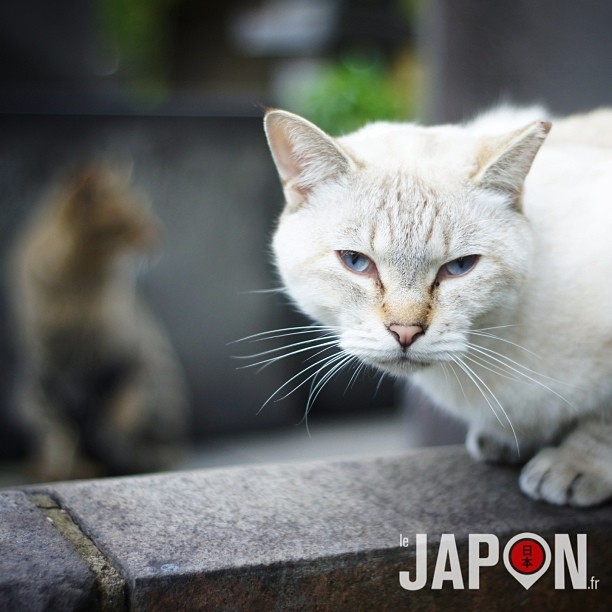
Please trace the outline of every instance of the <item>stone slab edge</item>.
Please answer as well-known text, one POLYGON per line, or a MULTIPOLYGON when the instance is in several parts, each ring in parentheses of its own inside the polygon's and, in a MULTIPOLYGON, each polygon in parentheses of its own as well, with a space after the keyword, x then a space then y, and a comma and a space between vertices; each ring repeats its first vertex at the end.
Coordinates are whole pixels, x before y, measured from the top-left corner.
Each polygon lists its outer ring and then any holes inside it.
POLYGON ((66 510, 62 509, 59 505, 48 493, 38 492, 30 492, 28 496, 32 502, 50 521, 65 540, 70 543, 95 576, 100 607, 103 612, 124 612, 128 610, 127 601, 126 583, 118 571, 100 551, 89 537, 85 535, 66 510))

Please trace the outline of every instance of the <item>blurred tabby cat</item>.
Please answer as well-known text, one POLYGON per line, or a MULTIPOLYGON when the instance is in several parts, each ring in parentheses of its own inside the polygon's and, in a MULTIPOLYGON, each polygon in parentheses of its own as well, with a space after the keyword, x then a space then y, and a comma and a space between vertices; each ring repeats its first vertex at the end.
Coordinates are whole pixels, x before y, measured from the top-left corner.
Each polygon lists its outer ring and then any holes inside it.
POLYGON ((594 505, 612 497, 612 109, 554 121, 553 132, 543 110, 502 107, 464 125, 427 127, 410 124, 374 123, 336 140, 303 118, 273 109, 264 118, 267 136, 287 200, 273 242, 276 261, 287 292, 304 312, 321 324, 311 330, 325 334, 323 339, 305 339, 308 329, 283 331, 302 340, 289 346, 289 353, 318 354, 303 370, 304 382, 312 379, 314 396, 334 373, 347 366, 366 364, 397 376, 409 376, 437 403, 469 423, 467 449, 478 460, 524 463, 519 482, 526 495, 557 504, 594 505))
POLYGON ((43 205, 20 240, 14 257, 15 309, 26 362, 26 382, 21 394, 25 412, 36 433, 34 477, 42 481, 159 470, 172 466, 184 445, 188 415, 186 387, 181 369, 166 335, 136 294, 136 257, 153 246, 159 228, 148 203, 129 183, 129 177, 103 164, 93 164, 76 171, 43 205))

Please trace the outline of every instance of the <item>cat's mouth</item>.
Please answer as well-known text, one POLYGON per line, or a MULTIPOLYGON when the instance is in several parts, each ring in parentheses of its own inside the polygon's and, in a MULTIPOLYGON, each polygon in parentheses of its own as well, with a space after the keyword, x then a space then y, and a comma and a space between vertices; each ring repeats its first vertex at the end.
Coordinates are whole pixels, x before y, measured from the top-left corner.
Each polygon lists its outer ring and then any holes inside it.
POLYGON ((430 366, 432 361, 427 361, 423 359, 407 355, 403 355, 393 361, 396 363, 403 364, 404 363, 417 366, 430 366))
POLYGON ((403 372, 412 372, 418 369, 431 366, 432 362, 411 354, 403 353, 402 354, 392 358, 385 358, 373 360, 374 365, 382 369, 394 371, 400 370, 403 372))
POLYGON ((350 354, 366 364, 375 368, 396 374, 403 375, 410 374, 418 370, 431 366, 438 360, 426 352, 416 351, 410 348, 399 350, 377 350, 373 347, 351 347, 345 345, 342 347, 346 354, 350 354))

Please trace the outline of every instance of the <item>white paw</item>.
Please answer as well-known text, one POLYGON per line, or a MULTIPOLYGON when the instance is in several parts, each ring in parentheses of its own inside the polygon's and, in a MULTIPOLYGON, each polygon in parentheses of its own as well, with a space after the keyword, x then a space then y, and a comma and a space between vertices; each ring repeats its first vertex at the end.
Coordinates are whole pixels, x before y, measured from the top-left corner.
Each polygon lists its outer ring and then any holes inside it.
POLYGON ((470 429, 466 441, 466 447, 470 455, 477 461, 489 463, 517 464, 524 463, 528 456, 523 456, 523 452, 519 453, 514 438, 510 439, 504 439, 490 431, 482 429, 470 429))
POLYGON ((583 507, 597 505, 612 496, 612 483, 603 466, 599 463, 578 455, 569 449, 562 447, 558 448, 545 448, 524 466, 520 476, 519 483, 523 492, 533 499, 546 501, 553 504, 579 506, 583 507))

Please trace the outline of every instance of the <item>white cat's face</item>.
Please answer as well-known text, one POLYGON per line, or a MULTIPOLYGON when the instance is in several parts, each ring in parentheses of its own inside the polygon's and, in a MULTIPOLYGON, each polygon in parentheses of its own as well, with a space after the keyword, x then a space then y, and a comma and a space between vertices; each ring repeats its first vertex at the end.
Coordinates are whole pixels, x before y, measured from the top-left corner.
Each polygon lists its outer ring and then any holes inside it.
MULTIPOLYGON (((287 205, 279 223, 273 243, 277 266, 288 293, 302 311, 323 325, 333 327, 345 352, 387 372, 402 375, 436 362, 449 360, 466 350, 470 330, 485 326, 488 313, 512 304, 519 294, 530 261, 530 236, 527 222, 517 207, 518 198, 467 176, 461 167, 452 169, 437 180, 426 164, 421 168, 395 160, 373 162, 351 145, 351 136, 338 141, 316 139, 328 137, 316 131, 303 141, 290 130, 283 143, 276 126, 268 125, 268 134, 287 197, 287 205), (327 148, 332 143, 338 147, 337 154, 327 148)), ((475 160, 464 166, 473 172, 475 160)), ((289 116, 283 113, 279 125, 289 116)))

